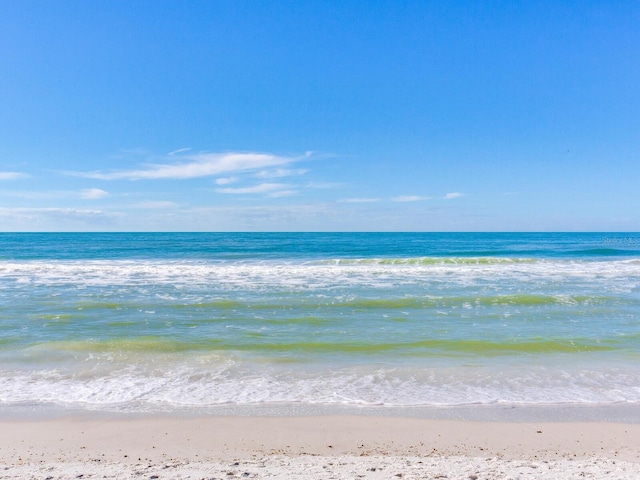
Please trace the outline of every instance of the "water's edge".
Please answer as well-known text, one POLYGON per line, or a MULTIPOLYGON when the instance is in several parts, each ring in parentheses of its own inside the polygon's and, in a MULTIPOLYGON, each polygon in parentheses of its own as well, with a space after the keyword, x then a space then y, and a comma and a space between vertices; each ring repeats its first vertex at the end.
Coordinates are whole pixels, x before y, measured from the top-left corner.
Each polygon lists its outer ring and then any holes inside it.
POLYGON ((317 405, 300 403, 300 404, 227 405, 198 409, 189 408, 181 409, 174 409, 163 412, 132 412, 96 411, 52 405, 16 405, 0 407, 0 421, 38 421, 56 419, 98 420, 155 418, 193 418, 238 416, 247 417, 305 417, 338 416, 389 417, 480 422, 530 423, 535 422, 555 423, 572 422, 600 422, 607 423, 640 424, 640 403, 595 405, 574 404, 552 405, 495 405, 394 407, 357 407, 345 405, 317 405))

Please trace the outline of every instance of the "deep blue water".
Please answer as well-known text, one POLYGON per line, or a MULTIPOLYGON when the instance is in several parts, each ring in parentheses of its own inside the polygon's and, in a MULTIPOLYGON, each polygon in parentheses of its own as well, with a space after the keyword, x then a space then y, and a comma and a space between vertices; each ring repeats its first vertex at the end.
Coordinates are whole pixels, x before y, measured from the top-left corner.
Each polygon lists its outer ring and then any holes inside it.
POLYGON ((481 256, 585 259, 603 257, 640 257, 640 233, 0 233, 0 259, 20 260, 143 259, 269 259, 411 257, 474 257, 481 256))

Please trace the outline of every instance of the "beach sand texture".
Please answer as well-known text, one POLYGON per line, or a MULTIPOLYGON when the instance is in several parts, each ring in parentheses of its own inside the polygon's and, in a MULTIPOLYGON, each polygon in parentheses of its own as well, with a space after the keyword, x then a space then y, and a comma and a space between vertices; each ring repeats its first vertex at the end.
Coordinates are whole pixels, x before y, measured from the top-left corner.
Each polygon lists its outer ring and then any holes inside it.
POLYGON ((194 478, 369 479, 501 479, 536 478, 544 479, 593 478, 640 479, 640 425, 598 422, 508 423, 363 416, 268 417, 211 417, 200 418, 159 417, 155 418, 73 418, 32 420, 3 420, 0 429, 0 479, 146 478, 151 479, 194 478))

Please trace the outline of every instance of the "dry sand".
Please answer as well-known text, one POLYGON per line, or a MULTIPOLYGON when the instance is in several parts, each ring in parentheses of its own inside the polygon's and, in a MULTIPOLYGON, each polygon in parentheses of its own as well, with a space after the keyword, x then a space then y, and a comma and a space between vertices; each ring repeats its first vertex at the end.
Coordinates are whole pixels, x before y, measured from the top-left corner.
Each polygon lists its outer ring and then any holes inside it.
POLYGON ((147 418, 70 418, 0 421, 0 479, 112 479, 188 479, 278 478, 285 479, 483 479, 534 478, 544 479, 593 478, 640 479, 640 424, 593 422, 578 423, 574 422, 507 423, 343 415, 306 417, 223 417, 183 418, 169 417, 147 418))

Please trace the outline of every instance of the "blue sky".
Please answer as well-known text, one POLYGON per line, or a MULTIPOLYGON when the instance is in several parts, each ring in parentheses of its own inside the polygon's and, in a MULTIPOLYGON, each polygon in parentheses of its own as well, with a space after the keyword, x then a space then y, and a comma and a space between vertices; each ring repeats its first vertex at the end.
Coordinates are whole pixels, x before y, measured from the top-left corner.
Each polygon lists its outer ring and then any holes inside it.
POLYGON ((574 231, 640 231, 640 3, 633 1, 528 2, 334 1, 22 1, 0 4, 0 231, 574 231))

